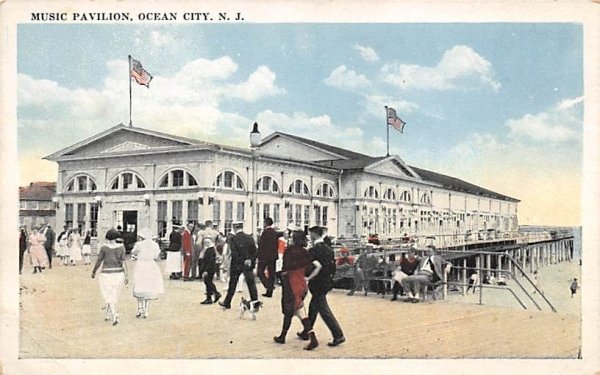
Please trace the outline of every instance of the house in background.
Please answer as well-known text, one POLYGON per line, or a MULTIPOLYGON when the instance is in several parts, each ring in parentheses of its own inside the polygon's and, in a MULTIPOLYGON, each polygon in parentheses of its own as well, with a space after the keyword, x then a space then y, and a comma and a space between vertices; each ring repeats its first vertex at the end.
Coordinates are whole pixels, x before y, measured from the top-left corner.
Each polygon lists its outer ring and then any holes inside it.
POLYGON ((57 203, 54 197, 56 192, 56 182, 31 182, 29 186, 19 187, 19 199, 20 203, 19 212, 19 224, 24 225, 30 228, 36 225, 40 225, 45 223, 49 223, 56 230, 56 208, 57 203))

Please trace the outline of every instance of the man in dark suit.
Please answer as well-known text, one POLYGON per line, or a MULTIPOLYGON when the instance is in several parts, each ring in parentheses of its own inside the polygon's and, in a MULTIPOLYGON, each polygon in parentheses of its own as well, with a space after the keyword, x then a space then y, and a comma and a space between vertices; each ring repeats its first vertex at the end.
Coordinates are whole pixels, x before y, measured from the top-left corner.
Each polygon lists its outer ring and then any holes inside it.
POLYGON ((278 258, 278 237, 273 227, 273 220, 269 217, 265 219, 265 227, 261 234, 258 242, 257 265, 257 274, 262 284, 266 289, 266 293, 261 295, 265 297, 272 297, 275 280, 275 275, 276 261, 278 258), (264 275, 267 270, 268 276, 264 275))
POLYGON ((235 234, 228 238, 228 245, 231 259, 229 271, 230 275, 227 294, 223 302, 219 302, 220 306, 226 309, 231 308, 231 301, 236 290, 238 280, 241 274, 243 274, 250 294, 250 302, 258 300, 256 287, 253 272, 255 266, 257 250, 254 239, 249 235, 243 232, 243 221, 233 222, 232 227, 235 234))
POLYGON ((47 222, 45 226, 43 233, 46 239, 44 243, 44 247, 46 251, 49 263, 49 268, 52 269, 52 258, 54 247, 55 238, 55 234, 51 227, 47 222))
POLYGON ((420 291, 424 288, 426 284, 431 283, 437 280, 443 280, 443 275, 445 271, 444 262, 441 256, 437 254, 435 246, 429 244, 429 255, 422 258, 414 274, 406 277, 402 281, 402 287, 408 294, 407 302, 417 303, 419 300, 420 291))
MULTIPOLYGON (((333 336, 333 341, 328 343, 329 346, 338 346, 346 340, 339 324, 329 306, 326 297, 327 293, 333 288, 333 276, 336 270, 335 259, 333 250, 323 241, 323 228, 318 226, 314 226, 308 229, 313 246, 309 251, 313 261, 314 268, 307 278, 309 289, 312 295, 309 307, 309 314, 310 326, 313 327, 319 313, 333 336)), ((304 349, 311 350, 319 345, 309 332, 303 331, 297 334, 302 339, 311 341, 304 349)))

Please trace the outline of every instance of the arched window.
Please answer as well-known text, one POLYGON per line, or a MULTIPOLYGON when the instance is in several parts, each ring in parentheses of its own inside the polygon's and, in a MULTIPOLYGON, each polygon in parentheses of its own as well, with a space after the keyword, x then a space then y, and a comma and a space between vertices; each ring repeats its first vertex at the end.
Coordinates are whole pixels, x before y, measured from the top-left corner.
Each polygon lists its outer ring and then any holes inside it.
POLYGON ((113 179, 110 185, 110 190, 130 190, 141 189, 145 188, 145 184, 139 175, 135 173, 131 172, 122 172, 113 179))
POLYGON ((411 202, 412 200, 411 193, 408 191, 403 191, 400 196, 400 201, 407 202, 411 202))
POLYGON ((257 191, 262 192, 271 192, 276 193, 280 192, 279 186, 277 182, 272 177, 268 176, 263 176, 257 181, 256 186, 257 191))
POLYGON ((244 185, 241 177, 237 174, 231 171, 225 171, 218 175, 216 180, 213 186, 225 189, 244 190, 244 185))
POLYGON ((66 192, 88 192, 97 190, 97 186, 95 181, 90 177, 86 175, 81 174, 75 176, 67 183, 66 188, 66 192))
POLYGON ((299 179, 297 179, 291 184, 290 185, 288 189, 288 193, 294 194, 297 195, 304 195, 308 196, 310 195, 310 191, 306 183, 299 179))
POLYGON ((421 196, 420 203, 425 204, 431 204, 431 200, 429 194, 425 193, 421 196))
POLYGON ((333 187, 330 183, 325 182, 321 184, 318 188, 316 192, 316 196, 328 198, 331 198, 335 196, 335 191, 333 187))
POLYGON ((395 189, 389 188, 384 192, 383 198, 384 200, 395 201, 396 199, 396 194, 394 190, 395 189))
POLYGON ((198 184, 196 179, 188 172, 181 169, 175 169, 170 171, 163 175, 159 182, 159 188, 179 188, 197 186, 198 184))
POLYGON ((379 199, 379 194, 377 189, 373 186, 369 186, 365 191, 364 196, 366 198, 372 198, 379 199))

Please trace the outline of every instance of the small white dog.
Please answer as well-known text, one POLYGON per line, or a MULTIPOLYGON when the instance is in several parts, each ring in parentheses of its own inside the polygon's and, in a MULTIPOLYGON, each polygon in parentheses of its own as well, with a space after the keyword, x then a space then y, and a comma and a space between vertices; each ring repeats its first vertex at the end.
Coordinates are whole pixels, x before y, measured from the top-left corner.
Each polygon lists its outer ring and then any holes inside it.
POLYGON ((249 301, 247 300, 243 297, 241 297, 240 308, 240 319, 243 319, 244 315, 247 311, 251 313, 253 321, 254 320, 256 320, 256 314, 259 310, 262 305, 262 302, 257 300, 255 301, 249 301))

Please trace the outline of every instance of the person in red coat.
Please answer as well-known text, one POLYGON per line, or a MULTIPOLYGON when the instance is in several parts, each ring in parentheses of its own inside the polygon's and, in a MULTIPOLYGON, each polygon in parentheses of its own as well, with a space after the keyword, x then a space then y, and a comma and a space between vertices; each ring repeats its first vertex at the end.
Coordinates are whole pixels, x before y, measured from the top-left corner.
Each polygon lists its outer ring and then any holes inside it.
POLYGON ((284 319, 280 335, 273 337, 274 342, 284 344, 287 333, 290 327, 293 316, 297 316, 301 320, 303 327, 303 331, 310 335, 312 339, 312 345, 304 349, 310 350, 319 345, 312 329, 311 323, 304 310, 304 300, 308 291, 308 287, 305 275, 306 269, 312 262, 311 256, 306 249, 307 244, 307 239, 303 231, 297 227, 293 226, 289 228, 291 235, 290 242, 283 256, 282 281, 282 297, 281 302, 284 319))
POLYGON ((272 297, 275 282, 276 264, 278 257, 278 235, 272 226, 274 221, 268 216, 265 220, 265 227, 261 234, 258 242, 257 261, 257 275, 267 292, 261 295, 267 297, 272 297))
POLYGON ((189 222, 186 228, 182 234, 182 247, 184 271, 184 276, 183 281, 190 281, 190 271, 192 263, 193 251, 193 243, 192 232, 195 226, 193 222, 189 222))

